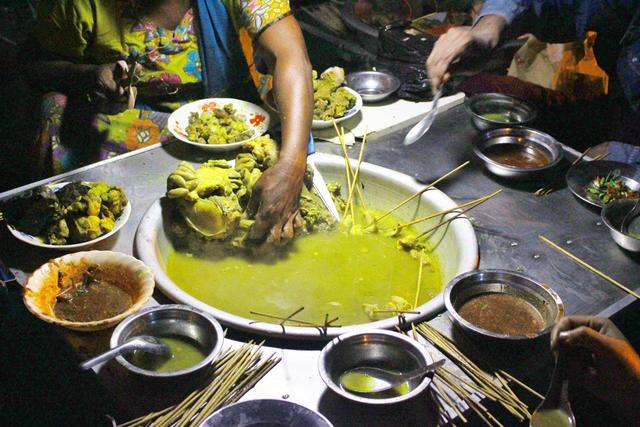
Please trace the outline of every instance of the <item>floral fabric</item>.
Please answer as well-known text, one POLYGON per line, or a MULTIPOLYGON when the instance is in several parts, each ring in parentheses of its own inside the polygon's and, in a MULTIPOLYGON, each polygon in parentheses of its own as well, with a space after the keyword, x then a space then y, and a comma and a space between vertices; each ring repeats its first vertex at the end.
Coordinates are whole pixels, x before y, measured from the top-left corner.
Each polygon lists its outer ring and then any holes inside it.
MULTIPOLYGON (((168 140, 170 136, 166 123, 170 112, 182 105, 202 97, 202 68, 198 45, 197 20, 192 9, 187 12, 174 30, 159 27, 140 16, 130 0, 58 0, 40 3, 39 21, 34 30, 34 38, 45 51, 76 63, 105 64, 124 60, 140 64, 142 71, 136 76, 138 92, 136 107, 116 115, 99 114, 90 116, 77 111, 78 103, 59 94, 47 96, 42 108, 42 132, 40 140, 41 157, 50 173, 56 174, 96 161, 168 140), (75 126, 87 127, 86 132, 75 129, 70 125, 65 126, 65 121, 75 122, 75 126), (86 144, 80 143, 79 138, 90 138, 86 144)), ((230 14, 243 45, 244 55, 252 61, 251 41, 258 37, 264 29, 290 12, 288 1, 250 0, 222 0, 230 14)), ((254 83, 264 90, 268 87, 268 79, 252 70, 254 83)))

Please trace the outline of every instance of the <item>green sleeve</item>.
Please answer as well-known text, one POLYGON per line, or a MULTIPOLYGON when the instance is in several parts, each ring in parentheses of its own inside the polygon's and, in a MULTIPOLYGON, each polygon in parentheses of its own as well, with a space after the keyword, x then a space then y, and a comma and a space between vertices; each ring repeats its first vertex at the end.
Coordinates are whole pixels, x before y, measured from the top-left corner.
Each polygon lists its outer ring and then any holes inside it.
POLYGON ((38 7, 38 16, 33 32, 33 37, 40 47, 50 54, 75 62, 80 62, 84 59, 86 49, 92 39, 94 25, 95 5, 91 0, 42 0, 38 7))

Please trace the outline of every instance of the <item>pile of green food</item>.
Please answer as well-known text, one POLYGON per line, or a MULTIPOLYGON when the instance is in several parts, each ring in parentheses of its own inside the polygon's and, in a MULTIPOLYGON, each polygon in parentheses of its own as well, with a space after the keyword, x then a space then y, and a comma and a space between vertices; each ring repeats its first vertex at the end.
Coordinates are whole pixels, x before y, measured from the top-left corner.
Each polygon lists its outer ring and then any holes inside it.
POLYGON ((23 196, 17 197, 2 204, 0 210, 5 220, 19 231, 38 237, 45 243, 56 245, 73 244, 91 240, 111 231, 115 226, 116 221, 122 214, 128 200, 121 188, 101 182, 71 182, 56 191, 47 186, 40 187, 23 196))
POLYGON ((620 176, 620 172, 618 170, 611 172, 604 177, 598 176, 585 187, 585 191, 588 195, 592 195, 599 199, 602 203, 606 204, 613 200, 638 198, 640 196, 638 192, 630 189, 624 182, 620 176))
MULTIPOLYGON (((179 244, 186 246, 199 245, 201 241, 218 240, 233 248, 245 248, 246 233, 255 221, 245 212, 254 186, 265 170, 275 164, 278 157, 278 147, 276 142, 266 134, 250 141, 243 146, 243 152, 237 155, 234 165, 222 159, 209 160, 197 168, 184 161, 169 175, 167 182, 167 196, 176 216, 172 222, 171 231, 179 244)), ((300 208, 306 231, 310 231, 319 227, 329 227, 333 222, 329 213, 324 209, 319 200, 310 190, 311 186, 310 175, 305 180, 307 185, 301 193, 300 208)), ((191 247, 192 252, 197 250, 191 247)))
POLYGON ((349 90, 342 86, 345 80, 343 69, 338 67, 332 67, 321 73, 319 79, 317 72, 313 70, 314 108, 313 120, 319 120, 328 121, 342 117, 355 106, 356 98, 349 90))
POLYGON ((187 136, 191 140, 203 144, 226 144, 233 143, 245 140, 253 136, 254 131, 247 122, 246 117, 238 113, 233 105, 229 103, 220 108, 208 109, 199 113, 191 113, 189 119, 189 123, 186 129, 187 136))

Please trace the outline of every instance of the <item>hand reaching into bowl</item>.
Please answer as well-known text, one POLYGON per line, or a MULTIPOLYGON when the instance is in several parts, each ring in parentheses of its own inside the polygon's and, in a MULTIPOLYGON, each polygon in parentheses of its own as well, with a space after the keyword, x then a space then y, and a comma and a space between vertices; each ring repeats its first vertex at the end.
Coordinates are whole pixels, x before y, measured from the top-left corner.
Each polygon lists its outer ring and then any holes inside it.
POLYGON ((599 399, 609 404, 623 422, 629 421, 629 425, 636 425, 640 416, 640 402, 637 398, 640 394, 640 357, 616 326, 608 319, 589 316, 570 316, 562 319, 555 327, 551 336, 551 346, 554 351, 565 351, 567 355, 569 381, 581 386, 599 399))

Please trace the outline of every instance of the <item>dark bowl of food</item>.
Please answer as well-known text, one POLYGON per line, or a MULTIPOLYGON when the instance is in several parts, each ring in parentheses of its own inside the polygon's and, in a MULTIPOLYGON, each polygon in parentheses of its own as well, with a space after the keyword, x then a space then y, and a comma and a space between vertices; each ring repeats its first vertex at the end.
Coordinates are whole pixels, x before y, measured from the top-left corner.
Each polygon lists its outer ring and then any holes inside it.
POLYGON ((331 423, 321 414, 303 406, 290 401, 273 399, 258 399, 236 403, 220 409, 207 418, 199 427, 207 427, 232 426, 239 427, 310 427, 332 427, 331 423))
POLYGON ((346 77, 347 86, 358 92, 364 101, 371 102, 381 101, 389 96, 399 88, 401 83, 399 79, 393 75, 385 72, 375 71, 361 71, 348 74, 346 77))
POLYGON ((476 155, 483 161, 486 168, 494 174, 506 178, 531 178, 543 175, 553 168, 562 160, 563 152, 561 144, 548 134, 527 127, 517 127, 513 128, 503 128, 487 131, 474 140, 473 149, 476 155))
POLYGON ((521 126, 526 125, 534 121, 537 117, 537 110, 533 105, 521 99, 511 96, 498 93, 484 93, 469 97, 465 101, 465 106, 471 117, 472 124, 479 130, 486 130, 504 127, 521 126))
POLYGON ((506 270, 479 270, 457 276, 448 285, 444 293, 445 304, 456 325, 464 332, 474 338, 489 339, 512 342, 522 342, 547 337, 553 326, 564 315, 564 307, 559 295, 546 284, 542 284, 523 274, 506 270))
POLYGON ((605 205, 601 212, 601 216, 604 223, 608 228, 613 239, 620 247, 632 252, 640 252, 640 215, 634 209, 639 199, 623 199, 613 201, 605 205))
POLYGON ((640 197, 640 167, 616 161, 599 160, 597 161, 584 161, 570 168, 566 176, 567 186, 574 195, 585 202, 594 206, 602 207, 611 202, 616 200, 635 199, 640 197))
POLYGON ((425 390, 432 380, 427 376, 414 378, 390 390, 375 393, 367 392, 362 393, 354 392, 353 389, 364 388, 362 384, 353 384, 361 381, 357 378, 344 378, 346 374, 357 368, 363 368, 372 367, 397 372, 406 372, 425 367, 434 362, 425 347, 413 339, 402 334, 384 330, 366 330, 343 334, 335 338, 323 348, 318 361, 318 366, 321 378, 330 389, 341 396, 356 402, 377 405, 393 404, 413 398, 425 390), (351 387, 345 387, 345 382, 351 383, 351 387))
POLYGON ((180 378, 205 372, 210 369, 214 360, 221 350, 223 341, 223 332, 221 326, 213 316, 190 306, 174 304, 176 305, 162 305, 148 308, 130 316, 116 327, 111 337, 110 344, 111 348, 118 346, 130 339, 140 335, 149 335, 157 338, 171 349, 172 355, 170 359, 161 359, 150 357, 144 353, 137 350, 132 353, 119 356, 115 359, 128 370, 143 377, 167 379, 180 378))

